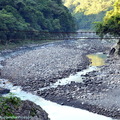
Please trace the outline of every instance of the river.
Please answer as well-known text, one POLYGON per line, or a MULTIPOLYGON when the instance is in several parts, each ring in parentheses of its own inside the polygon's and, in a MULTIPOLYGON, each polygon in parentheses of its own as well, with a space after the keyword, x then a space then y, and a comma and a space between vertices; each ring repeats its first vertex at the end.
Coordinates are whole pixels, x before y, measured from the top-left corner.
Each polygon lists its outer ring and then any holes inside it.
MULTIPOLYGON (((49 101, 48 101, 44 99, 43 98, 31 93, 26 92, 22 90, 22 87, 18 86, 13 86, 9 81, 4 79, 0 79, 0 87, 4 87, 5 88, 10 89, 11 93, 15 96, 19 97, 23 100, 29 100, 33 102, 38 105, 39 105, 49 114, 49 118, 52 120, 114 120, 111 118, 107 117, 93 113, 92 113, 88 111, 76 108, 63 105, 60 105, 56 103, 49 101)), ((76 75, 71 75, 67 78, 61 79, 59 80, 55 83, 49 86, 52 87, 57 87, 59 85, 63 85, 68 84, 72 81, 79 82, 83 82, 81 74, 82 75, 86 74, 88 72, 98 69, 96 66, 99 66, 104 65, 104 61, 106 57, 101 53, 96 54, 88 55, 88 56, 91 60, 92 63, 91 64, 88 68, 82 71, 75 74, 76 75), (99 60, 99 64, 94 64, 96 58, 98 62, 99 60)), ((45 89, 49 89, 47 88, 42 88, 45 89)))

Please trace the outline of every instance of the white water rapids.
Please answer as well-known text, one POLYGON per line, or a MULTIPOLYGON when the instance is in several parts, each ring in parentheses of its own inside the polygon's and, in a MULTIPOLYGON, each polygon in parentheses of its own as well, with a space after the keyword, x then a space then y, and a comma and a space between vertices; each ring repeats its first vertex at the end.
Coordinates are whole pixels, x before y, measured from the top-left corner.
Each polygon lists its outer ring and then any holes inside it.
POLYGON ((49 101, 46 100, 41 97, 40 97, 36 95, 31 94, 21 90, 21 87, 17 86, 13 86, 12 83, 11 83, 6 80, 1 79, 0 82, 0 87, 3 87, 11 90, 11 93, 15 94, 13 95, 19 97, 23 100, 29 100, 33 102, 38 105, 39 105, 49 114, 49 118, 52 120, 112 120, 112 118, 107 117, 100 115, 89 112, 88 111, 76 108, 67 106, 63 106, 53 102, 49 101))
MULTIPOLYGON (((23 89, 19 86, 13 86, 9 81, 4 79, 0 79, 0 87, 4 87, 5 88, 10 89, 11 93, 12 93, 16 96, 21 98, 23 100, 29 100, 33 102, 38 105, 39 105, 49 114, 49 118, 52 120, 113 120, 112 118, 108 117, 107 117, 93 113, 92 113, 88 111, 76 108, 63 105, 60 105, 56 103, 49 101, 46 100, 41 97, 40 97, 36 95, 31 94, 33 93, 28 93, 24 91, 21 90, 23 89)), ((50 86, 50 87, 44 88, 42 89, 47 89, 51 87, 56 87, 59 85, 63 85, 68 84, 72 81, 78 82, 82 82, 82 77, 80 76, 86 74, 86 73, 91 71, 96 70, 96 67, 90 67, 87 69, 82 71, 77 73, 77 74, 69 76, 68 78, 61 79, 59 80, 55 83, 50 86)))

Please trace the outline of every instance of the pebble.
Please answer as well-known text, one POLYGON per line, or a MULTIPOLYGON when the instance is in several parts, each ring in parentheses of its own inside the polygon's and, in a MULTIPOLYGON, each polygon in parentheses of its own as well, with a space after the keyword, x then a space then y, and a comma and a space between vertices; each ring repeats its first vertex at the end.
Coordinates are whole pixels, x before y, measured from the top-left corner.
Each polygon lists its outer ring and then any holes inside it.
MULTIPOLYGON (((91 39, 84 41, 77 40, 72 42, 67 41, 67 43, 61 42, 61 43, 50 46, 43 47, 41 48, 26 52, 23 54, 18 55, 20 56, 16 56, 13 58, 9 58, 5 60, 5 64, 1 71, 1 76, 4 77, 11 78, 10 81, 21 86, 27 90, 35 90, 35 86, 36 88, 37 94, 49 99, 49 97, 53 99, 53 102, 57 96, 57 98, 66 97, 70 96, 69 97, 69 98, 65 100, 69 102, 74 101, 79 98, 82 102, 83 105, 88 99, 92 101, 93 100, 97 100, 96 94, 100 97, 98 93, 99 93, 100 89, 101 86, 95 85, 98 84, 102 84, 101 80, 97 82, 94 81, 98 79, 91 79, 90 84, 89 81, 86 85, 84 84, 78 84, 74 82, 70 82, 72 83, 63 87, 59 86, 55 89, 50 89, 46 91, 38 91, 40 87, 43 87, 47 85, 48 85, 49 87, 50 83, 56 82, 58 78, 68 77, 71 73, 75 73, 79 70, 86 68, 89 63, 89 60, 85 57, 87 53, 88 54, 97 52, 101 52, 106 50, 105 46, 98 40, 89 40, 91 39), (42 81, 43 82, 38 82, 38 81, 42 81), (80 46, 82 47, 77 47, 80 46), (68 90, 65 89, 67 88, 68 90)), ((95 78, 96 77, 102 75, 94 71, 95 78)), ((84 76, 89 79, 94 76, 92 76, 88 74, 84 76)), ((64 105, 64 101, 57 101, 63 105, 64 105)), ((108 64, 107 70, 109 69, 109 65, 108 64)), ((107 82, 104 82, 107 84, 109 77, 108 78, 107 82)), ((113 65, 115 62, 114 63, 111 61, 113 65)), ((104 73, 104 68, 103 71, 104 73)))

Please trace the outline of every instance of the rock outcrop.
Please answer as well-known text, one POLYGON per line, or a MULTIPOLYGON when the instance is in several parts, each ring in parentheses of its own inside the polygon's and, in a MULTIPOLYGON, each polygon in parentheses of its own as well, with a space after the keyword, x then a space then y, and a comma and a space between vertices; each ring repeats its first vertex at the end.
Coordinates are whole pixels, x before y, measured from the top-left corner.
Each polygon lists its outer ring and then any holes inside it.
POLYGON ((32 120, 51 120, 48 118, 48 114, 39 106, 30 101, 26 100, 28 101, 21 101, 19 98, 15 97, 6 98, 4 97, 0 97, 0 119, 9 119, 7 118, 15 120, 17 119, 18 120, 25 120, 23 119, 32 120))
POLYGON ((118 55, 120 55, 120 39, 117 44, 116 42, 115 46, 114 44, 109 53, 111 55, 115 55, 113 54, 118 55))
POLYGON ((9 93, 11 91, 8 89, 0 88, 0 95, 9 93))

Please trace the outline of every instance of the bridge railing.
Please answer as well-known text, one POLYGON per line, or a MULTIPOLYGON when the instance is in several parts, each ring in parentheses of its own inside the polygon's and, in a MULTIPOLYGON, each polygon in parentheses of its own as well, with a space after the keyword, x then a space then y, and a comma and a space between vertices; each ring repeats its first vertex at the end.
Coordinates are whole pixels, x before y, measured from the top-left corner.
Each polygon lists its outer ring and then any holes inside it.
MULTIPOLYGON (((0 30, 0 42, 6 42, 4 41, 12 42, 16 42, 26 40, 26 39, 31 40, 36 40, 34 41, 39 40, 69 40, 73 39, 71 40, 82 39, 101 39, 97 34, 99 33, 93 32, 54 32, 38 31, 28 31, 12 30, 0 30)), ((109 35, 105 35, 103 39, 120 39, 120 37, 114 37, 109 35)))

